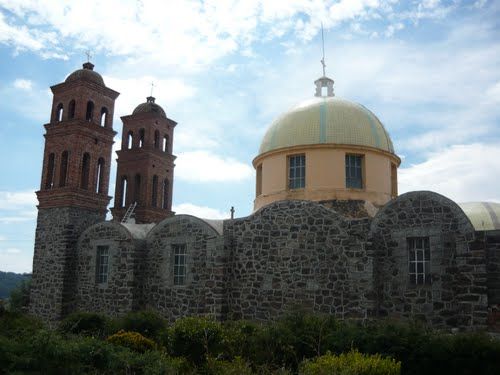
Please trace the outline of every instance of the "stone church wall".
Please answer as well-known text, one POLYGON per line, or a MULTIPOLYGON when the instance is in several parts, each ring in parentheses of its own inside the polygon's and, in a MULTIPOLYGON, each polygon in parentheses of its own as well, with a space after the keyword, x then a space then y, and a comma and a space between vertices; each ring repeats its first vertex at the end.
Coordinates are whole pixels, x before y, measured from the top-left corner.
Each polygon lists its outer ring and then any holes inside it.
POLYGON ((137 269, 144 256, 145 250, 140 241, 134 240, 129 231, 117 222, 103 222, 92 226, 85 231, 79 240, 76 263, 76 272, 75 277, 77 282, 75 310, 105 313, 112 316, 122 315, 134 309, 137 305, 139 286, 137 282, 137 269), (108 281, 100 284, 96 279, 97 261, 97 246, 107 246, 109 254, 108 267, 108 281))
POLYGON ((436 193, 423 191, 403 194, 383 207, 373 219, 370 235, 375 256, 374 267, 374 275, 378 296, 377 306, 380 315, 402 318, 419 319, 438 327, 446 326, 467 328, 472 326, 481 327, 485 325, 487 304, 486 285, 486 271, 484 247, 479 245, 474 240, 474 230, 471 223, 461 209, 452 201, 436 193), (415 285, 410 282, 407 238, 429 238, 430 248, 430 282, 423 285, 415 285))
POLYGON ((195 217, 187 215, 177 215, 164 220, 151 230, 147 237, 147 246, 149 250, 144 264, 145 270, 143 293, 145 298, 145 307, 157 310, 164 316, 170 320, 191 315, 210 315, 218 319, 222 318, 225 288, 224 281, 224 265, 226 261, 224 251, 222 235, 204 221, 195 217), (186 260, 187 268, 185 281, 183 285, 174 285, 174 262, 173 245, 186 245, 186 260))
POLYGON ((500 230, 495 231, 481 232, 476 233, 477 237, 481 238, 484 242, 486 250, 487 263, 486 267, 487 273, 488 305, 489 314, 488 319, 489 326, 497 331, 500 331, 500 230))
POLYGON ((104 219, 103 214, 96 211, 73 207, 64 207, 60 208, 40 208, 38 213, 33 265, 33 275, 30 299, 30 313, 48 321, 58 320, 67 313, 71 312, 74 306, 75 280, 75 254, 77 241, 81 233, 87 228, 93 224, 104 219))
POLYGON ((372 259, 371 254, 364 248, 369 227, 369 219, 345 220, 342 216, 318 203, 302 201, 284 201, 271 204, 261 209, 249 217, 225 221, 224 232, 229 259, 227 269, 229 319, 269 320, 284 314, 288 309, 304 308, 317 312, 332 314, 340 318, 366 319, 373 311, 372 259))

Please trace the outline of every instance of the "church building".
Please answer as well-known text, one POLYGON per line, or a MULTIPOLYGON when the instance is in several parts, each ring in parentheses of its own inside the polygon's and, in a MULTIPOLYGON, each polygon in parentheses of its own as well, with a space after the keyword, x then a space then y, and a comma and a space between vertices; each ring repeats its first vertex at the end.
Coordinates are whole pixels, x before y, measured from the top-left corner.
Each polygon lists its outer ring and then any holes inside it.
POLYGON ((256 194, 253 214, 240 218, 213 220, 172 213, 175 158, 173 152, 175 123, 152 96, 123 118, 121 148, 117 153, 117 172, 112 221, 106 221, 112 148, 114 103, 120 93, 108 88, 89 61, 52 88, 53 100, 50 121, 46 126, 45 146, 38 208, 30 312, 50 322, 76 311, 90 311, 116 316, 135 310, 153 309, 169 320, 191 315, 208 315, 220 320, 231 319, 270 320, 298 307, 344 319, 364 320, 388 317, 422 321, 436 328, 498 329, 500 318, 500 204, 485 202, 460 204, 432 191, 417 191, 398 195, 397 174, 401 161, 382 122, 367 107, 334 96, 334 81, 324 75, 315 81, 316 94, 278 117, 268 128, 253 163, 256 173, 256 194))

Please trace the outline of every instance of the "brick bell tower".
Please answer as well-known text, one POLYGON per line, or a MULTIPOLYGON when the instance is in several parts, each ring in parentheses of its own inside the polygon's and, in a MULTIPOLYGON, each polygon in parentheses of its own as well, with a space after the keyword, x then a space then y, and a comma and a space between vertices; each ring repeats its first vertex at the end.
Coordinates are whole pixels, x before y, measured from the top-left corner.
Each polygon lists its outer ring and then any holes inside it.
POLYGON ((106 87, 102 77, 93 70, 94 64, 87 62, 78 70, 69 75, 64 82, 51 87, 53 95, 52 109, 49 123, 45 125, 45 145, 40 190, 36 192, 39 201, 33 265, 33 275, 30 306, 30 312, 48 321, 56 320, 71 312, 75 270, 74 257, 77 240, 82 232, 92 224, 105 220, 106 208, 111 198, 108 193, 112 146, 115 133, 112 127, 114 104, 119 93, 106 87))
POLYGON ((149 95, 146 102, 139 105, 135 108, 132 114, 121 118, 123 122, 122 143, 121 150, 118 151, 116 185, 114 207, 112 211, 114 220, 126 221, 133 210, 136 223, 147 223, 158 222, 165 218, 174 214, 171 209, 172 203, 172 188, 175 156, 172 154, 173 134, 176 122, 168 118, 162 107, 155 103, 155 98, 149 95))

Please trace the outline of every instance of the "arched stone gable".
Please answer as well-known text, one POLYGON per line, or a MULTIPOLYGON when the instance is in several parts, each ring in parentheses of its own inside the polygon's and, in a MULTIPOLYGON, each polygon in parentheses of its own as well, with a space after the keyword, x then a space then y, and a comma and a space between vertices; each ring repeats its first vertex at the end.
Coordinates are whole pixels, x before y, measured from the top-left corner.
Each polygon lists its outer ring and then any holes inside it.
POLYGON ((334 211, 314 202, 304 201, 279 201, 264 207, 246 218, 225 221, 224 232, 229 255, 228 272, 228 283, 230 287, 228 295, 228 303, 232 318, 267 320, 276 318, 287 310, 298 306, 318 312, 329 313, 341 318, 366 318, 371 312, 372 307, 371 256, 365 249, 365 241, 369 226, 369 219, 347 220, 334 211))
POLYGON ((112 221, 95 224, 86 229, 80 237, 77 245, 76 268, 75 276, 77 280, 76 297, 76 310, 85 311, 93 311, 116 316, 130 311, 137 307, 138 293, 136 272, 143 257, 141 253, 144 251, 139 242, 134 240, 130 232, 122 224, 112 221), (107 282, 99 282, 98 275, 98 258, 99 247, 107 248, 108 258, 108 271, 107 282))
POLYGON ((418 191, 404 194, 393 200, 381 209, 374 218, 370 230, 370 240, 374 255, 374 279, 377 291, 377 308, 380 315, 385 315, 423 320, 435 326, 467 327, 473 324, 477 326, 485 325, 487 299, 485 282, 480 281, 486 277, 484 250, 475 250, 474 241, 474 229, 470 221, 456 203, 441 195, 430 191, 418 191), (421 285, 409 276, 413 266, 409 264, 416 259, 412 247, 416 240, 426 244, 429 249, 428 262, 424 266, 424 281, 421 285))
POLYGON ((220 319, 224 298, 224 290, 223 279, 225 258, 223 250, 223 238, 214 228, 201 219, 188 215, 177 215, 165 219, 152 229, 148 234, 146 240, 149 251, 145 262, 147 271, 144 282, 144 293, 146 300, 146 307, 155 309, 168 319, 173 320, 183 316, 192 315, 211 315, 220 319), (175 249, 179 249, 185 253, 185 276, 182 283, 178 285, 174 284, 175 249))

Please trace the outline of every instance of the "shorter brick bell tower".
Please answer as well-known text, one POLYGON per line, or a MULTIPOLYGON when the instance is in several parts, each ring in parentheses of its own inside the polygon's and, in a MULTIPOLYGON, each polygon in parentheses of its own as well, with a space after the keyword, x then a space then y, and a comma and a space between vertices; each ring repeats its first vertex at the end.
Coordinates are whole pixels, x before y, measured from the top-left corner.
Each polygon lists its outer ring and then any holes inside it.
POLYGON ((172 154, 173 134, 176 122, 168 118, 164 110, 155 101, 155 97, 149 96, 147 101, 136 107, 131 115, 121 117, 123 124, 121 150, 117 151, 118 158, 114 207, 112 211, 114 220, 122 221, 128 210, 133 207, 133 213, 136 223, 147 223, 158 222, 173 214, 172 209, 172 199, 174 163, 176 157, 172 154))

